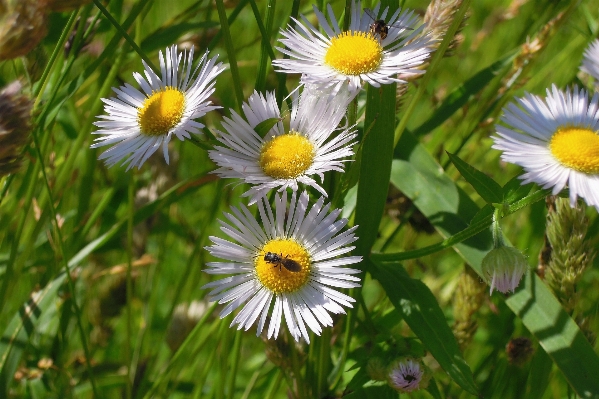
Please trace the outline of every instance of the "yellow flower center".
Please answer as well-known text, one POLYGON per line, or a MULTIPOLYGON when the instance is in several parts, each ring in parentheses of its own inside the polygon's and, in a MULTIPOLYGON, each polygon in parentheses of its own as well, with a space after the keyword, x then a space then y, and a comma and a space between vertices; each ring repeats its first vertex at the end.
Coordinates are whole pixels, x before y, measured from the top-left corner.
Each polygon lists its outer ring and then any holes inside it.
POLYGON ((331 39, 331 44, 325 56, 325 63, 334 69, 346 75, 358 75, 371 72, 377 70, 381 63, 383 58, 383 49, 379 41, 370 32, 352 31, 347 31, 331 39))
POLYGON ((176 88, 169 86, 162 90, 155 92, 144 101, 143 105, 138 111, 138 122, 142 133, 149 136, 156 136, 165 135, 181 121, 185 108, 185 97, 183 93, 176 88))
POLYGON ((549 144, 549 148, 552 154, 561 164, 577 171, 589 174, 595 174, 599 173, 599 134, 587 128, 571 127, 560 127, 554 134, 549 144))
POLYGON ((277 294, 294 292, 300 289, 305 285, 309 278, 311 266, 311 260, 308 251, 295 241, 291 239, 275 239, 266 243, 261 250, 255 261, 255 270, 258 278, 262 285, 272 292, 277 294), (270 261, 264 259, 270 257, 270 261))
POLYGON ((262 148, 259 162, 262 169, 266 175, 278 179, 288 179, 295 178, 303 173, 312 165, 315 155, 315 149, 313 144, 305 137, 292 130, 290 133, 278 136, 265 144, 262 148))

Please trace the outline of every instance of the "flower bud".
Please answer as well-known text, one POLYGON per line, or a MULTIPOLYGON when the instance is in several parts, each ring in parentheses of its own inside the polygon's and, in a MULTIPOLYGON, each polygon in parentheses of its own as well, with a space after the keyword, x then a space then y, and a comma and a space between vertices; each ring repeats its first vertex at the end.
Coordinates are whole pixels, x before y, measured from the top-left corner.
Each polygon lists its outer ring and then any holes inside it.
POLYGON ((523 254, 516 248, 502 245, 491 250, 482 260, 482 272, 490 287, 490 294, 495 289, 505 294, 510 291, 513 292, 518 285, 523 275, 526 271, 528 267, 527 262, 523 254))
POLYGON ((389 385, 394 389, 401 393, 407 393, 422 389, 427 387, 431 377, 430 371, 424 366, 420 360, 410 357, 403 357, 392 362, 389 366, 387 374, 387 380, 389 385))
POLYGON ((12 83, 0 92, 0 177, 16 172, 20 166, 22 155, 22 147, 28 142, 31 129, 31 102, 26 96, 19 94, 21 86, 18 81, 12 83))
POLYGON ((46 15, 46 1, 40 0, 2 0, 0 3, 0 60, 5 60, 15 58, 26 54, 34 48, 43 39, 47 32, 46 15))

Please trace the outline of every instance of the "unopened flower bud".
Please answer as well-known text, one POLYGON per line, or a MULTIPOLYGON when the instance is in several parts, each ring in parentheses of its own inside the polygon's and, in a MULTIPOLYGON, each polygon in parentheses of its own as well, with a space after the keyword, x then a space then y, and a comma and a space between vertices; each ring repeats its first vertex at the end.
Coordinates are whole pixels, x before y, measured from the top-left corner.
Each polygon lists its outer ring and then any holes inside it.
POLYGON ((34 48, 43 39, 47 32, 46 13, 46 2, 41 0, 2 0, 0 3, 0 60, 12 59, 26 54, 34 48))
POLYGON ((495 289, 503 293, 512 292, 515 290, 528 267, 527 262, 523 254, 516 248, 502 245, 491 250, 482 260, 482 271, 485 278, 490 286, 490 294, 495 289))

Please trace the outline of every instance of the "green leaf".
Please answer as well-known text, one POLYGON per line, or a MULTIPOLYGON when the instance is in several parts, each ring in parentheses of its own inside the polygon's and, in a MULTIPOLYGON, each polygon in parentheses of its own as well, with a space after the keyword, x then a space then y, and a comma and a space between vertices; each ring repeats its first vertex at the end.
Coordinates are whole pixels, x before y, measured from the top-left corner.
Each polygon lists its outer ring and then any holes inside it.
POLYGON ((461 108, 478 93, 484 89, 497 75, 499 71, 510 65, 518 52, 513 51, 512 52, 477 73, 458 87, 446 97, 442 104, 438 107, 430 118, 417 128, 412 131, 416 137, 429 133, 450 118, 455 112, 461 108))
POLYGON ((361 238, 356 243, 356 253, 366 256, 370 251, 378 233, 378 229, 383 213, 388 191, 391 166, 393 155, 393 142, 395 123, 395 102, 396 84, 384 85, 379 88, 368 86, 367 91, 367 100, 364 126, 372 127, 363 138, 355 218, 355 224, 359 226, 357 234, 361 238))
POLYGON ((387 385, 371 385, 364 387, 360 388, 350 393, 342 395, 344 399, 398 399, 398 393, 392 389, 387 385))
POLYGON ((160 49, 163 49, 177 42, 180 37, 189 32, 202 30, 212 28, 219 26, 219 23, 214 21, 204 21, 200 22, 184 22, 169 26, 162 27, 146 37, 145 37, 140 46, 140 47, 144 53, 148 54, 160 49))
POLYGON ((393 263, 377 262, 371 273, 384 288, 390 301, 400 313, 410 328, 418 337, 440 365, 457 384, 465 390, 477 396, 478 390, 473 379, 472 372, 463 358, 456 340, 435 297, 425 284, 418 280, 412 279, 399 263, 393 263))
POLYGON ((447 152, 448 155, 451 161, 465 179, 487 203, 501 203, 503 198, 503 192, 502 187, 491 178, 471 165, 463 161, 456 155, 447 152))
POLYGON ((61 273, 41 290, 31 295, 30 299, 22 305, 13 317, 4 331, 0 343, 0 397, 9 397, 8 389, 14 377, 14 374, 19 364, 25 348, 27 347, 29 340, 34 333, 42 316, 56 308, 57 304, 57 294, 58 290, 65 281, 66 273, 61 273))
POLYGON ((538 348, 531 361, 530 370, 527 382, 527 386, 526 399, 541 399, 546 390, 548 385, 553 363, 546 353, 542 348, 538 348))
POLYGON ((515 294, 506 299, 506 303, 530 331, 539 341, 544 350, 560 369, 567 380, 576 393, 582 398, 599 398, 599 381, 597 377, 599 368, 599 358, 578 326, 564 310, 549 289, 537 275, 530 271, 515 294))
POLYGON ((261 137, 265 137, 268 132, 278 123, 282 120, 279 118, 269 118, 261 122, 256 126, 254 127, 254 131, 261 137))

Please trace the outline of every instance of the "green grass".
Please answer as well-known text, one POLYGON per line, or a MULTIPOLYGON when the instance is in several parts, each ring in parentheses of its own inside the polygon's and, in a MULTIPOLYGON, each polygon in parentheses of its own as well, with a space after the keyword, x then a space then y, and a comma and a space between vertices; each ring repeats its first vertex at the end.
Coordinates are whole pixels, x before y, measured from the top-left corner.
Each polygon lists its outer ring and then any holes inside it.
MULTIPOLYGON (((279 101, 296 88, 299 76, 280 76, 270 65, 271 54, 283 56, 274 48, 294 9, 315 23, 312 6, 329 2, 257 0, 168 2, 126 0, 91 3, 71 12, 49 14, 48 33, 37 48, 25 56, 0 62, 0 87, 19 79, 35 104, 32 136, 24 150, 20 172, 0 179, 3 196, 0 205, 0 398, 247 398, 326 397, 371 398, 398 397, 386 384, 369 380, 365 364, 376 355, 389 360, 404 355, 423 357, 433 376, 429 389, 413 393, 414 398, 599 398, 599 358, 594 336, 599 332, 598 309, 599 260, 595 260, 577 284, 578 300, 573 314, 566 311, 535 271, 544 242, 547 192, 532 186, 522 188, 511 180, 522 172, 519 167, 502 163, 490 139, 503 107, 526 91, 541 95, 553 84, 594 87, 578 70, 584 49, 598 34, 599 0, 518 2, 482 0, 465 2, 466 23, 459 46, 433 60, 425 75, 409 83, 407 93, 396 100, 394 87, 363 89, 350 120, 356 120, 360 136, 359 158, 347 166, 344 176, 327 174, 324 182, 332 203, 359 228, 355 254, 362 255, 363 287, 351 291, 357 305, 308 344, 292 345, 285 330, 276 341, 256 337, 255 326, 246 333, 228 327, 233 317, 218 319, 224 305, 208 304, 201 286, 214 279, 201 271, 212 259, 204 247, 211 244, 209 236, 224 237, 217 222, 229 208, 246 202, 240 196, 248 187, 216 178, 205 148, 188 141, 171 141, 169 166, 158 151, 140 169, 108 168, 97 158, 101 151, 90 149, 96 116, 103 113, 101 98, 111 97, 111 87, 135 83, 131 73, 142 71, 142 57, 159 66, 157 54, 171 44, 194 45, 198 55, 208 49, 231 67, 218 77, 213 101, 224 108, 201 118, 209 133, 221 129, 222 117, 240 111, 240 104, 255 90, 276 90, 279 101), (532 268, 514 295, 489 294, 486 284, 476 279, 484 294, 469 299, 479 305, 470 319, 477 328, 464 347, 455 338, 456 288, 464 267, 481 274, 480 261, 491 248, 491 202, 507 203, 500 223, 506 239, 523 252, 532 268), (515 337, 530 337, 535 355, 521 366, 509 363, 505 347, 515 337), (198 300, 204 307, 201 316, 175 333, 171 324, 176 306, 198 300), (525 43, 540 39, 538 51, 530 52, 525 43), (98 23, 83 31, 81 19, 98 23), (173 351, 167 343, 176 340, 180 346, 173 351)), ((597 209, 588 208, 589 242, 597 247, 599 233, 597 209)), ((424 14, 428 2, 413 0, 399 3, 424 14)), ((346 1, 330 1, 340 21, 346 1)), ((462 12, 451 21, 457 29, 462 12)))

